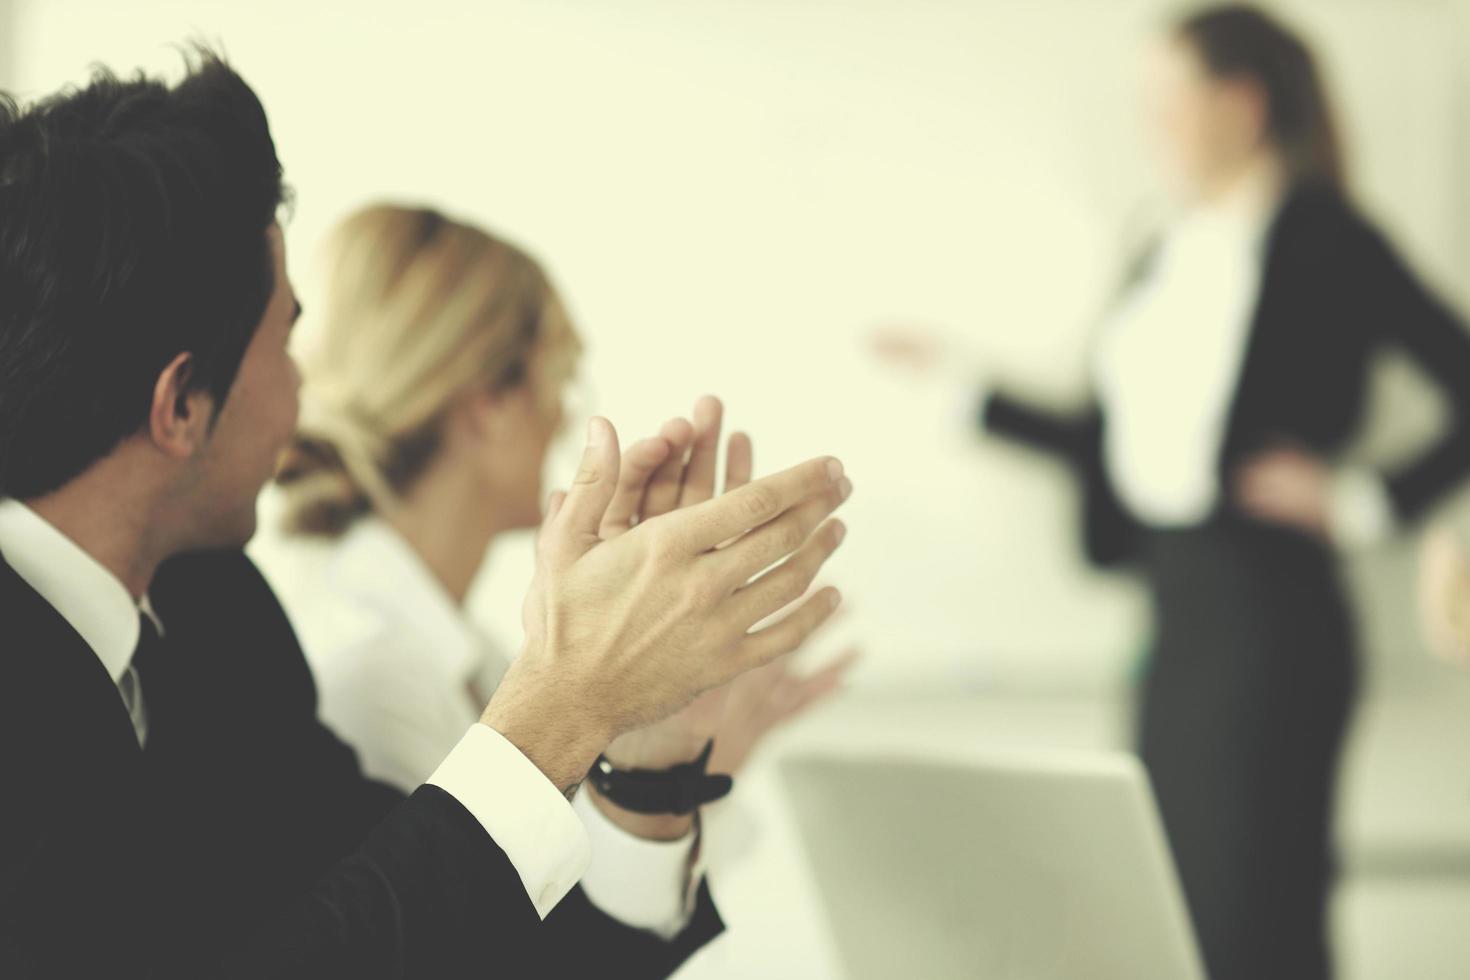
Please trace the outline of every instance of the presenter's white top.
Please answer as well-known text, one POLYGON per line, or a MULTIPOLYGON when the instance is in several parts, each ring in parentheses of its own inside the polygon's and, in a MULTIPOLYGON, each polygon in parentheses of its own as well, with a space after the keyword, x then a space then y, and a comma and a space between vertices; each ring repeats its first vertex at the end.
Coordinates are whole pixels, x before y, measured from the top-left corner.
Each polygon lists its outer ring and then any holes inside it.
MULTIPOLYGON (((1108 474, 1124 505, 1141 523, 1162 528, 1194 526, 1208 519, 1218 508, 1223 490, 1219 464, 1260 300, 1270 225, 1281 204, 1278 197, 1263 187, 1249 182, 1224 201, 1183 214, 1169 230, 1143 279, 1134 285, 1104 325, 1094 366, 1095 384, 1107 418, 1103 451, 1108 474)), ((1338 470, 1329 490, 1329 528, 1338 544, 1354 547, 1371 543, 1391 532, 1395 520, 1384 483, 1368 470, 1338 470)))

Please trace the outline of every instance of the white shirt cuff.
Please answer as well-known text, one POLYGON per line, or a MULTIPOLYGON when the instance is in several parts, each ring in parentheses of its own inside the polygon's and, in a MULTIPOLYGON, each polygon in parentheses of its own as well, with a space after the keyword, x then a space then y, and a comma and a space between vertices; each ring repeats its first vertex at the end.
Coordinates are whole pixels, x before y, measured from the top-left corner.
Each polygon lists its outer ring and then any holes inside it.
POLYGON ((978 435, 982 428, 981 410, 991 395, 990 385, 972 376, 947 380, 945 397, 947 421, 951 426, 967 435, 978 435))
POLYGON ((1337 472, 1332 479, 1329 498, 1329 520, 1332 539, 1342 548, 1353 549, 1370 546, 1387 538, 1394 529, 1396 522, 1393 505, 1383 480, 1370 470, 1357 468, 1346 468, 1337 472))
POLYGON ((472 726, 426 782, 452 794, 480 823, 513 864, 539 916, 544 919, 576 883, 588 866, 590 848, 587 834, 567 800, 521 751, 491 727, 477 723, 472 726))
POLYGON ((649 931, 668 941, 673 938, 691 921, 698 882, 703 875, 699 863, 698 829, 676 841, 656 841, 637 837, 614 824, 591 799, 591 792, 585 789, 573 801, 573 808, 582 820, 591 843, 591 861, 581 885, 589 900, 606 914, 628 926, 649 931))

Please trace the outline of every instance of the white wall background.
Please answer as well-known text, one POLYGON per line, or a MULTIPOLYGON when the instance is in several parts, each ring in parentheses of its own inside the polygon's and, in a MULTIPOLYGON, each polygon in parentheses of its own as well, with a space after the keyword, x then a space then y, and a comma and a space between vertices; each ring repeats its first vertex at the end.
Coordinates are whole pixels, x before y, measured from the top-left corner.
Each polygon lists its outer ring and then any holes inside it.
MULTIPOLYGON (((1100 691, 1116 686, 1142 641, 1143 607, 1129 583, 1088 573, 1076 560, 1071 489, 1048 465, 943 428, 946 399, 883 373, 861 346, 873 323, 898 317, 949 326, 1016 383, 1062 402, 1080 397, 1085 337, 1121 261, 1118 247, 1146 191, 1133 112, 1135 53, 1161 8, 1154 0, 372 0, 321 2, 195 0, 0 0, 0 86, 31 96, 83 78, 91 62, 176 72, 175 44, 192 36, 220 42, 263 96, 299 203, 287 232, 297 284, 311 307, 313 250, 329 223, 379 196, 433 203, 517 237, 541 254, 559 280, 591 344, 589 403, 633 436, 710 390, 725 396, 734 422, 756 434, 759 464, 770 469, 815 453, 840 453, 858 485, 846 515, 853 530, 832 571, 853 609, 841 631, 860 637, 869 654, 860 683, 872 689, 1100 691)), ((1350 867, 1365 871, 1340 911, 1354 977, 1458 977, 1470 955, 1461 921, 1470 891, 1453 877, 1470 865, 1470 799, 1463 776, 1470 679, 1429 662, 1412 626, 1410 549, 1404 542, 1352 562, 1368 625, 1377 697, 1364 714, 1346 790, 1350 867)), ((1344 109, 1360 195, 1427 275, 1463 306, 1470 296, 1470 0, 1302 0, 1282 5, 1316 41, 1344 109)), ((819 967, 789 972, 815 920, 788 849, 734 877, 728 911, 758 940, 725 976, 827 976, 819 967)), ((1387 365, 1366 459, 1388 459, 1434 429, 1437 407, 1402 366, 1387 365)), ((498 546, 478 601, 483 618, 512 635, 527 568, 524 541, 498 546)), ((873 729, 876 709, 861 701, 829 722, 840 736, 873 729)), ((934 713, 926 702, 889 722, 899 731, 934 713)))
POLYGON ((11 0, 0 0, 0 86, 9 91, 14 85, 13 69, 14 55, 12 50, 14 38, 12 19, 11 0))
MULTIPOLYGON (((83 78, 90 63, 177 71, 176 44, 192 36, 221 43, 263 96, 299 203, 288 232, 294 272, 310 309, 312 251, 327 225, 351 208, 376 197, 429 201, 523 239, 550 264, 590 340, 591 407, 638 435, 706 390, 725 396, 734 422, 755 433, 760 464, 773 468, 822 451, 841 454, 859 487, 848 514, 854 532, 832 572, 854 608, 846 627, 870 648, 867 680, 969 682, 992 677, 1017 686, 1095 686, 1119 674, 1140 643, 1142 608, 1127 583, 1087 573, 1076 561, 1070 487, 1046 463, 942 429, 945 401, 875 367, 861 342, 879 320, 907 317, 964 332, 992 365, 1036 391, 1065 401, 1081 392, 1084 339, 1120 263, 1119 244, 1147 189, 1134 132, 1135 55, 1160 9, 1151 0, 890 0, 747 2, 532 0, 242 4, 211 0, 0 0, 10 5, 11 85, 24 96, 83 78)), ((1362 195, 1433 278, 1461 296, 1470 249, 1470 196, 1466 192, 1459 3, 1337 0, 1289 5, 1319 43, 1346 110, 1362 195)), ((1378 647, 1417 653, 1400 578, 1369 589, 1378 647)), ((515 598, 524 582, 525 548, 511 544, 495 555, 481 608, 513 629, 515 598)), ((1390 436, 1419 430, 1434 416, 1421 394, 1388 413, 1390 436)))

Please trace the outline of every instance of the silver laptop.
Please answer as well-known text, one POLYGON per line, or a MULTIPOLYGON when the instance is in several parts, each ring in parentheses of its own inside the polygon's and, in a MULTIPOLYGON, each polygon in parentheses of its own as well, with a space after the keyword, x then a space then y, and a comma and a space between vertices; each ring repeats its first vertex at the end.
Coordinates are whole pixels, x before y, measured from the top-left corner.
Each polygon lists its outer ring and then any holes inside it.
POLYGON ((1195 941, 1147 779, 1135 758, 1123 754, 1047 755, 941 761, 896 757, 795 756, 782 760, 782 773, 847 975, 854 980, 981 978, 985 980, 1205 980, 1195 941))

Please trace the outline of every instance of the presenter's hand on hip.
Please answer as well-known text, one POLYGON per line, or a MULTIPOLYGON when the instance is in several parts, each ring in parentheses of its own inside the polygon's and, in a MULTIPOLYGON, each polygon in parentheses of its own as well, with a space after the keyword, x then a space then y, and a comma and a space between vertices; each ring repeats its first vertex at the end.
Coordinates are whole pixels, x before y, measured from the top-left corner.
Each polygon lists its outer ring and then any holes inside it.
MULTIPOLYGON (((507 673, 481 719, 519 747, 562 790, 574 786, 613 738, 671 716, 705 693, 798 647, 838 607, 838 592, 824 588, 800 602, 779 623, 752 628, 802 597, 841 539, 841 523, 828 518, 852 489, 836 459, 823 456, 711 499, 714 465, 695 430, 686 476, 672 500, 683 509, 641 517, 606 540, 601 536, 609 510, 618 495, 621 457, 615 431, 605 419, 593 419, 580 470, 569 493, 554 495, 538 539, 536 572, 524 606, 525 650, 507 673)), ((651 468, 648 492, 667 490, 653 475, 662 463, 651 468)))
POLYGON ((1293 447, 1279 447, 1267 450, 1247 459, 1236 472, 1233 485, 1234 499, 1243 512, 1262 521, 1294 528, 1324 540, 1330 536, 1330 497, 1333 474, 1329 466, 1314 455, 1293 447))

